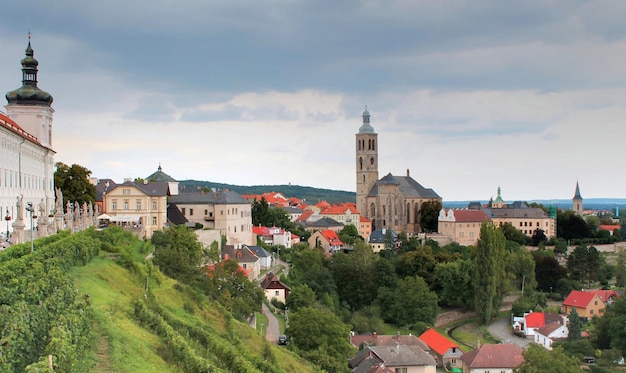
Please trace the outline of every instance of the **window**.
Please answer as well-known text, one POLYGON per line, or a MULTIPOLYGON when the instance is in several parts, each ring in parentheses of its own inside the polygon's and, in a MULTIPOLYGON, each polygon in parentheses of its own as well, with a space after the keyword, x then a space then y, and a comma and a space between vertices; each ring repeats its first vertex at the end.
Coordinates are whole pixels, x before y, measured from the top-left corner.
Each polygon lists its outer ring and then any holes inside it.
POLYGON ((117 210, 117 200, 113 200, 112 203, 112 210, 117 210))
POLYGON ((125 199, 127 200, 124 200, 124 210, 129 210, 129 200, 125 199))
POLYGON ((186 208, 181 208, 181 212, 184 216, 186 213, 186 208))
POLYGON ((407 369, 409 368, 395 368, 395 373, 407 373, 407 369))
POLYGON ((598 302, 596 301, 595 300, 594 305, 598 305, 598 302))
POLYGON ((474 232, 470 232, 470 237, 473 238, 475 237, 475 233, 474 232))
POLYGON ((594 314, 594 310, 590 310, 589 312, 590 314, 594 314))
POLYGON ((279 290, 276 290, 275 293, 276 297, 277 296, 281 295, 278 293, 280 293, 279 290))
POLYGON ((155 210, 157 209, 157 203, 156 201, 152 201, 152 209, 155 210))
POLYGON ((154 216, 152 218, 152 224, 155 225, 157 224, 157 218, 158 217, 154 216))
POLYGON ((124 196, 125 195, 130 195, 131 193, 130 194, 130 189, 124 189, 122 191, 124 196))
POLYGON ((191 208, 189 209, 190 215, 191 216, 193 216, 193 209, 191 208))
POLYGON ((204 213, 205 216, 208 215, 208 209, 207 211, 205 208, 204 213))
POLYGON ((136 210, 141 210, 141 200, 136 200, 136 210))

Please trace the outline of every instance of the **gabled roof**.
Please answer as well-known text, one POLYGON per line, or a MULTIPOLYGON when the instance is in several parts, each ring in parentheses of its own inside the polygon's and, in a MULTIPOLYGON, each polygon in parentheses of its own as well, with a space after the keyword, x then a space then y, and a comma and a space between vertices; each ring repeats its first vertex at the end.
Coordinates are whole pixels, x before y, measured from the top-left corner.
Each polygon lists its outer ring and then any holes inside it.
POLYGON ((388 233, 391 237, 392 241, 394 241, 398 239, 398 237, 397 233, 390 229, 378 229, 373 231, 369 238, 369 243, 385 243, 387 238, 388 233))
POLYGON ((262 247, 260 246, 248 246, 249 249, 253 252, 260 258, 271 257, 272 255, 262 247))
POLYGON ((356 354, 354 358, 349 361, 349 365, 354 368, 353 372, 369 372, 375 363, 383 363, 387 367, 405 367, 428 366, 435 366, 436 362, 433 357, 417 346, 396 345, 390 346, 367 346, 356 354), (363 362, 366 366, 361 366, 363 362), (357 366, 362 369, 356 368, 357 366))
POLYGON ((314 214, 314 211, 308 210, 304 210, 302 214, 295 220, 298 221, 305 222, 310 217, 314 214))
POLYGON ((378 196, 378 186, 381 184, 389 184, 398 185, 401 193, 403 197, 408 198, 441 199, 439 195, 431 189, 425 188, 411 177, 409 176, 395 176, 390 173, 375 183, 368 195, 369 196, 378 196))
POLYGON ((449 349, 454 348, 458 348, 458 345, 439 333, 435 329, 431 328, 420 335, 419 339, 426 343, 429 347, 440 355, 444 355, 449 349))
POLYGON ((362 215, 360 215, 360 222, 365 223, 371 223, 371 220, 370 220, 366 217, 362 215))
POLYGON ((472 369, 481 368, 488 368, 492 369, 503 368, 515 368, 522 364, 524 360, 522 353, 523 353, 523 349, 515 344, 486 344, 477 349, 463 355, 461 359, 472 369))
POLYGON ((268 272, 260 284, 260 286, 264 289, 269 289, 267 288, 276 289, 283 289, 290 290, 290 287, 280 281, 279 277, 275 275, 271 272, 268 272))
POLYGON ((552 333, 558 329, 563 325, 557 322, 553 322, 545 325, 539 328, 536 332, 544 336, 548 336, 552 333))
POLYGON ((340 204, 329 206, 321 210, 319 214, 334 215, 342 215, 347 213, 354 214, 359 214, 355 204, 349 203, 340 204))
POLYGON ((343 224, 331 218, 327 217, 311 222, 307 222, 307 226, 310 227, 339 227, 343 226, 343 224))
POLYGON ((234 191, 225 189, 226 190, 218 190, 214 192, 187 192, 174 195, 170 197, 170 202, 177 204, 205 204, 214 205, 237 204, 241 204, 250 205, 250 202, 234 191))
POLYGON ((575 290, 572 290, 565 300, 563 301, 563 305, 568 306, 582 308, 586 308, 592 300, 596 295, 595 293, 575 290))
POLYGON ((229 259, 235 260, 239 262, 251 263, 258 262, 259 258, 248 246, 239 244, 237 245, 225 245, 222 250, 222 258, 224 259, 228 256, 229 259))
POLYGON ((341 246, 344 244, 343 243, 340 239, 335 231, 331 230, 321 230, 320 233, 329 243, 332 246, 341 246))
POLYGON ((130 181, 127 181, 122 184, 115 184, 113 187, 109 186, 109 190, 111 191, 120 187, 134 187, 143 193, 148 196, 169 196, 169 182, 150 182, 142 183, 130 181))
POLYGON ((425 351, 429 351, 430 347, 423 341, 414 335, 386 335, 369 334, 365 335, 352 335, 350 339, 351 342, 356 348, 362 345, 393 346, 397 343, 407 346, 418 346, 425 351))
POLYGON ((541 327, 545 325, 545 317, 543 312, 532 312, 525 317, 525 323, 527 328, 537 328, 541 327))
POLYGON ((167 218, 170 223, 176 225, 182 225, 187 223, 188 221, 184 215, 182 213, 177 207, 175 204, 169 203, 167 207, 167 218))
POLYGON ((0 126, 4 127, 12 132, 25 139, 31 142, 40 146, 43 146, 35 136, 27 132, 23 129, 15 122, 7 116, 0 111, 0 126))
POLYGON ((604 303, 607 303, 611 298, 615 298, 619 297, 619 294, 614 290, 605 290, 599 289, 597 290, 592 290, 588 291, 597 295, 604 303))

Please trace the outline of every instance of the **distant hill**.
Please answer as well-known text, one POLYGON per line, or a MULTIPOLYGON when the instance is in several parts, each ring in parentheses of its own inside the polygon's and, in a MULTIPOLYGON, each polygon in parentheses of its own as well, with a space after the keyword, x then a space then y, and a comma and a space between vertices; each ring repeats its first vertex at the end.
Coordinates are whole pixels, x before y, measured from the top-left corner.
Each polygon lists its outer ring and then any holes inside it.
POLYGON ((310 187, 294 185, 267 185, 245 186, 218 183, 207 181, 185 180, 179 182, 179 187, 185 191, 200 190, 204 188, 227 189, 234 191, 240 194, 259 194, 267 192, 278 192, 287 197, 295 197, 306 201, 309 203, 315 204, 322 200, 332 203, 347 202, 356 202, 356 193, 352 192, 310 187))
MULTIPOLYGON (((583 200, 584 210, 614 210, 617 208, 621 210, 626 209, 626 199, 620 198, 589 198, 583 200)), ((527 200, 526 202, 531 203, 535 202, 547 206, 555 206, 560 209, 572 209, 572 201, 567 199, 554 199, 552 200, 527 200)), ((443 206, 446 208, 465 208, 470 201, 447 201, 443 200, 443 206)), ((483 204, 489 203, 487 201, 479 201, 483 204)))

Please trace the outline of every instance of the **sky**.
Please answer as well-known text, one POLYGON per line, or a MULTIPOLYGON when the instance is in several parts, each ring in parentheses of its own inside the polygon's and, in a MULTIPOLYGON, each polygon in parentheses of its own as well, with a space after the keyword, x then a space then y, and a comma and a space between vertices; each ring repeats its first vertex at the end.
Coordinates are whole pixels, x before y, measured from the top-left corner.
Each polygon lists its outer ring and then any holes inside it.
POLYGON ((240 185, 290 184, 351 191, 356 189, 355 135, 362 123, 362 113, 367 105, 379 144, 379 176, 409 174, 423 186, 434 189, 445 201, 490 199, 501 186, 504 200, 572 199, 578 181, 583 198, 605 197, 626 198, 625 146, 626 85, 626 1, 570 0, 508 1, 496 0, 341 0, 169 0, 135 1, 32 0, 3 3, 3 20, 0 24, 0 91, 5 93, 21 86, 21 64, 30 29, 32 46, 39 63, 39 87, 54 96, 53 148, 58 162, 83 165, 96 177, 116 180, 150 176, 158 167, 177 180, 193 179, 240 185))

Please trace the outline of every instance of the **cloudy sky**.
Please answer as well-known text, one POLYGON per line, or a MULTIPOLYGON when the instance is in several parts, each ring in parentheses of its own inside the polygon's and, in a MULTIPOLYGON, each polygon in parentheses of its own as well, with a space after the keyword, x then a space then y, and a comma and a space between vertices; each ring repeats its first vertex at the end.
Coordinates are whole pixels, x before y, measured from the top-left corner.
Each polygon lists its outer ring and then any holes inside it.
POLYGON ((39 68, 39 87, 53 94, 55 108, 53 143, 58 161, 88 167, 95 177, 117 180, 148 176, 161 164, 165 172, 178 180, 195 179, 242 185, 290 184, 355 191, 355 134, 362 123, 361 114, 367 104, 379 141, 379 174, 404 175, 409 168, 412 177, 447 200, 489 199, 501 185, 504 200, 571 199, 578 180, 583 197, 626 197, 625 147, 626 91, 626 5, 625 1, 563 0, 521 1, 483 0, 362 0, 175 0, 130 1, 34 0, 6 2, 0 27, 0 91, 7 92, 21 86, 20 60, 24 55, 29 27, 39 68))

